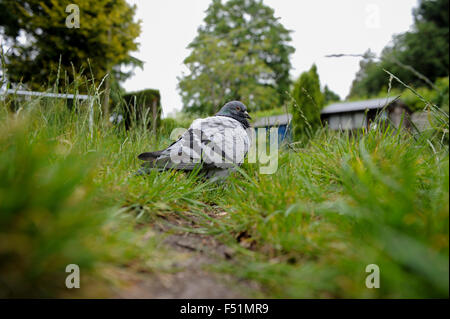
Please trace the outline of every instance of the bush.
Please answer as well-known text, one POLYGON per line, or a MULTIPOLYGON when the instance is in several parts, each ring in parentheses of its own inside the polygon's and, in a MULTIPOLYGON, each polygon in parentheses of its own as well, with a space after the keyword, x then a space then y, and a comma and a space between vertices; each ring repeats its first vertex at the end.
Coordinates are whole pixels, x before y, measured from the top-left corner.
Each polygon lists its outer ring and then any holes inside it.
POLYGON ((324 97, 320 89, 320 82, 316 67, 314 64, 309 71, 302 73, 298 80, 295 82, 292 95, 294 100, 293 106, 291 107, 293 115, 293 121, 294 135, 297 140, 304 140, 310 138, 321 124, 320 116, 320 112, 323 106, 324 101, 324 97))
POLYGON ((123 95, 124 105, 124 112, 125 125, 127 129, 137 124, 137 123, 141 123, 151 129, 153 125, 153 112, 154 102, 156 105, 156 127, 159 127, 161 119, 161 115, 162 111, 161 106, 161 99, 159 90, 149 89, 140 91, 129 93, 123 95))
MULTIPOLYGON (((435 84, 437 89, 433 89, 426 87, 420 87, 415 90, 419 93, 426 100, 436 105, 442 109, 448 111, 449 100, 449 82, 448 77, 439 79, 435 84)), ((423 101, 407 88, 402 93, 401 98, 406 104, 413 112, 418 111, 422 111, 426 105, 423 101)))
MULTIPOLYGON (((423 97, 427 101, 436 105, 440 108, 448 113, 449 107, 449 80, 448 76, 443 78, 439 78, 435 83, 436 88, 424 87, 415 88, 415 91, 423 97)), ((396 88, 395 88, 390 91, 390 95, 393 96, 399 95, 400 97, 405 103, 412 112, 416 112, 421 111, 425 108, 426 104, 415 94, 410 90, 406 88, 402 91, 396 88)), ((366 99, 377 97, 385 97, 388 89, 384 88, 377 96, 365 97, 366 99)), ((354 100, 360 100, 364 98, 362 97, 353 97, 354 100)))
POLYGON ((439 78, 435 83, 438 89, 438 91, 434 101, 436 105, 440 107, 449 114, 449 77, 439 78))

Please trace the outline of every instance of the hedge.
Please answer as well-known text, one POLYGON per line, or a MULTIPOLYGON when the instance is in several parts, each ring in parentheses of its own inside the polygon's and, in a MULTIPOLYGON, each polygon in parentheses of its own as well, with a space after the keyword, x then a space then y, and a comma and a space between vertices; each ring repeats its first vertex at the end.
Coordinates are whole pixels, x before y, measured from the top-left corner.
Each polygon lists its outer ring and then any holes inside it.
POLYGON ((159 90, 151 89, 143 90, 124 94, 122 96, 125 106, 124 112, 125 124, 127 128, 128 128, 137 122, 142 120, 144 114, 146 114, 149 127, 151 127, 153 123, 153 103, 156 103, 156 127, 160 126, 162 108, 161 107, 161 99, 159 90))

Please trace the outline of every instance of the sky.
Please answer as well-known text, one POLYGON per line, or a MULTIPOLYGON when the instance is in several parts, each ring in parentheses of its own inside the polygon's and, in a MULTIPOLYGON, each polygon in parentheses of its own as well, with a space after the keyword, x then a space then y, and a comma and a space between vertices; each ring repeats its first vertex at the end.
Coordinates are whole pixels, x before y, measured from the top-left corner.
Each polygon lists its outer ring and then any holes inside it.
MULTIPOLYGON (((290 75, 294 80, 303 72, 309 69, 314 62, 317 66, 322 86, 326 85, 343 99, 348 95, 355 74, 359 69, 360 58, 350 57, 328 58, 324 55, 340 53, 349 54, 362 54, 369 48, 378 55, 391 40, 393 35, 409 30, 413 22, 412 10, 417 4, 417 0, 266 0, 262 0, 265 4, 273 8, 276 16, 287 29, 292 30, 292 46, 297 50, 291 57, 292 69, 290 75)), ((183 61, 189 54, 188 45, 196 36, 198 26, 203 23, 205 11, 212 0, 126 0, 131 4, 137 4, 136 18, 141 20, 142 33, 137 40, 140 44, 138 51, 131 54, 145 62, 143 69, 136 69, 135 74, 124 83, 125 90, 130 91, 152 88, 160 90, 164 116, 182 108, 182 102, 177 89, 178 77, 188 70, 183 65, 183 61)))

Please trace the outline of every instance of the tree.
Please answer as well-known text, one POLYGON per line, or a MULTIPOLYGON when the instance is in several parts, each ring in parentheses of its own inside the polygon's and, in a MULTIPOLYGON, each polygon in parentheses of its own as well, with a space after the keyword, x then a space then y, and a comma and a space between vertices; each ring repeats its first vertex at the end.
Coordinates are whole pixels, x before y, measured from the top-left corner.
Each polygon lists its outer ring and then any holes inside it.
POLYGON ((329 88, 326 84, 323 91, 324 101, 324 105, 327 105, 332 102, 336 102, 340 101, 340 96, 331 90, 329 88))
POLYGON ((294 84, 292 95, 295 101, 292 112, 293 112, 293 119, 294 135, 296 138, 301 140, 310 137, 321 124, 320 116, 320 112, 324 104, 324 97, 320 89, 320 82, 316 65, 313 65, 308 72, 303 72, 294 84))
MULTIPOLYGON (((366 96, 377 95, 388 83, 389 76, 382 70, 385 69, 396 75, 409 85, 418 86, 430 85, 441 77, 449 76, 449 0, 420 0, 417 8, 413 10, 414 24, 412 30, 399 35, 394 36, 392 45, 385 47, 380 57, 379 61, 375 61, 373 56, 364 59, 361 63, 361 67, 352 86, 350 96, 366 96)), ((392 86, 400 86, 395 81, 392 86)))
POLYGON ((276 90, 269 86, 261 86, 257 80, 263 76, 272 74, 272 70, 265 65, 262 61, 253 55, 249 55, 245 46, 234 48, 229 37, 225 37, 220 40, 210 35, 204 34, 197 38, 198 44, 195 55, 190 55, 185 61, 191 73, 185 76, 179 83, 186 110, 193 113, 204 113, 211 114, 217 112, 226 101, 245 99, 248 106, 260 105, 269 107, 278 103, 276 90))
POLYGON ((269 109, 278 106, 283 103, 286 98, 285 93, 289 88, 290 83, 289 76, 290 65, 289 56, 295 50, 289 45, 290 37, 290 32, 283 27, 274 16, 274 11, 259 0, 230 0, 224 3, 220 0, 213 0, 206 13, 203 25, 199 27, 197 36, 187 47, 192 50, 184 62, 190 72, 179 78, 179 88, 182 98, 185 111, 205 114, 214 112, 228 100, 241 100, 253 110, 269 109))
POLYGON ((135 66, 140 65, 140 61, 130 56, 130 52, 137 49, 136 39, 140 32, 139 22, 133 21, 136 6, 131 6, 124 0, 79 0, 75 3, 79 6, 80 28, 67 28, 66 19, 72 12, 66 12, 68 1, 58 0, 0 0, 0 34, 6 39, 9 50, 6 56, 9 80, 14 83, 25 83, 28 87, 37 89, 54 84, 59 76, 59 86, 64 89, 66 83, 71 83, 83 69, 88 78, 94 76, 97 86, 107 73, 111 74, 112 85, 130 76, 131 72, 122 72, 120 66, 126 64, 135 66), (28 40, 24 43, 20 40, 24 34, 28 40))
POLYGON ((350 92, 349 97, 367 98, 374 95, 377 95, 383 88, 385 86, 387 87, 389 79, 389 75, 384 72, 383 68, 380 63, 376 61, 376 55, 369 49, 364 53, 363 58, 360 62, 360 70, 356 74, 355 79, 353 80, 350 92))

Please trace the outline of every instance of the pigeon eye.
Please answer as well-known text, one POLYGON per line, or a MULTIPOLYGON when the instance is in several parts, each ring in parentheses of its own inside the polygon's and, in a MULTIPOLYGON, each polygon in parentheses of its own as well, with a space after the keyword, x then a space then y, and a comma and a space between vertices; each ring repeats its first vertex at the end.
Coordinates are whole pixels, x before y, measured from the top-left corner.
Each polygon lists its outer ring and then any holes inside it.
POLYGON ((239 111, 242 109, 240 107, 236 107, 236 110, 239 111))

